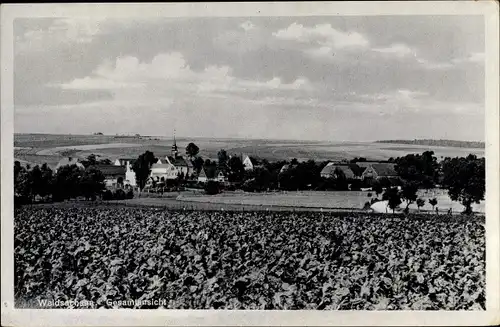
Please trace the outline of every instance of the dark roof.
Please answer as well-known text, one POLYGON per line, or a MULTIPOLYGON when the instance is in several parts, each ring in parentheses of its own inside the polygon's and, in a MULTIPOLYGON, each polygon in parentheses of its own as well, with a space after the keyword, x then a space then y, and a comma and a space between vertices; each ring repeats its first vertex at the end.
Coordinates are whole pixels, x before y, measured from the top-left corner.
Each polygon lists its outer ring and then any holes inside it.
POLYGON ((124 176, 126 172, 126 170, 125 168, 121 166, 109 165, 96 165, 92 167, 94 167, 99 170, 101 171, 104 176, 115 176, 122 175, 124 176))
POLYGON ((182 166, 193 167, 191 162, 190 161, 183 158, 184 157, 179 157, 175 158, 171 156, 168 156, 168 160, 175 166, 182 166))
POLYGON ((355 177, 358 170, 359 170, 359 166, 358 168, 350 167, 353 165, 349 164, 340 164, 330 163, 325 166, 321 172, 322 176, 324 174, 333 176, 336 169, 337 169, 341 170, 344 174, 346 178, 351 178, 355 177))
POLYGON ((360 168, 364 169, 369 167, 376 162, 356 162, 356 166, 357 164, 360 168))
POLYGON ((349 166, 356 176, 360 177, 365 169, 366 168, 361 167, 358 165, 354 163, 353 164, 349 164, 349 166))
POLYGON ((373 169, 375 170, 379 177, 387 177, 396 176, 398 175, 396 170, 395 169, 395 164, 391 163, 376 163, 372 164, 373 169))
POLYGON ((253 166, 254 164, 254 166, 257 165, 259 163, 257 159, 251 156, 249 156, 249 158, 253 166))
POLYGON ((167 163, 165 164, 154 163, 151 168, 165 168, 167 169, 172 167, 173 166, 167 163))

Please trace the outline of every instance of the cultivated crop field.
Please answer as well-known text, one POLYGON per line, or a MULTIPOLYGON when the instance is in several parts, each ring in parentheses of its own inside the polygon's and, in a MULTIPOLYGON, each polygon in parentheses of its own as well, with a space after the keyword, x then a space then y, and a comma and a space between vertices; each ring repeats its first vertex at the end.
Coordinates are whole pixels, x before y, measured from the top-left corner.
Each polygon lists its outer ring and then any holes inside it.
POLYGON ((479 218, 448 218, 429 216, 370 215, 361 213, 263 212, 168 211, 157 208, 135 208, 102 206, 66 208, 33 206, 15 210, 15 299, 18 307, 38 307, 41 300, 80 300, 93 301, 97 307, 109 307, 107 300, 117 301, 159 299, 166 300, 165 308, 188 309, 302 309, 347 310, 351 309, 382 310, 485 309, 485 249, 484 222, 479 218))

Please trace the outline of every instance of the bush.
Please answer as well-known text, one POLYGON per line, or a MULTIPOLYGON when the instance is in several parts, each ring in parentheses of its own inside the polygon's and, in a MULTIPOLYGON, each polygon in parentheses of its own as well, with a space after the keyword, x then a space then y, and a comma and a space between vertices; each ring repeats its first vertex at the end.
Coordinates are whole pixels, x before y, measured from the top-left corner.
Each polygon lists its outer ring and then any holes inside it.
POLYGON ((133 199, 134 197, 134 193, 132 189, 130 189, 126 194, 126 198, 129 199, 133 199))
POLYGON ((352 179, 353 180, 349 180, 350 185, 349 190, 352 191, 360 191, 362 184, 360 180, 352 179))
POLYGON ((215 181, 208 181, 205 186, 204 191, 205 189, 206 194, 211 195, 218 194, 220 191, 220 187, 219 182, 215 181))
POLYGON ((102 194, 102 200, 111 200, 113 199, 113 195, 111 191, 109 190, 105 190, 102 194))
POLYGON ((116 200, 124 200, 126 197, 126 193, 121 189, 119 189, 115 191, 113 197, 116 200))
POLYGON ((369 210, 371 207, 371 205, 369 201, 365 202, 365 203, 363 207, 363 210, 369 210))
POLYGON ((379 184, 383 187, 381 188, 388 188, 392 186, 393 186, 393 184, 390 179, 386 177, 383 177, 378 180, 379 184))

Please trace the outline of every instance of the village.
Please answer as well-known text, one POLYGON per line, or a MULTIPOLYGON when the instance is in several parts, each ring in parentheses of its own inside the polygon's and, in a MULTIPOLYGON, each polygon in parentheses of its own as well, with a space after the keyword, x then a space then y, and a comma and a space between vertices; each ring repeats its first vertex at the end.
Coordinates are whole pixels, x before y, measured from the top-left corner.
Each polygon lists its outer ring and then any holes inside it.
POLYGON ((92 154, 87 157, 65 157, 58 162, 53 171, 46 165, 23 168, 16 160, 15 169, 15 186, 16 201, 21 203, 57 201, 82 198, 88 200, 122 200, 149 197, 158 198, 158 203, 162 205, 162 198, 176 198, 183 201, 215 201, 221 205, 233 203, 260 205, 275 203, 295 207, 316 207, 336 209, 369 210, 380 212, 420 212, 422 207, 427 213, 449 212, 484 212, 484 182, 470 186, 470 178, 483 178, 484 158, 478 158, 472 154, 466 157, 446 158, 438 161, 433 151, 425 151, 421 154, 413 153, 383 161, 357 157, 352 159, 316 161, 312 159, 300 161, 296 159, 271 161, 247 154, 229 154, 223 149, 218 151, 216 160, 200 157, 198 146, 190 141, 185 147, 185 155, 181 154, 174 136, 169 153, 157 155, 148 150, 136 158, 129 157, 103 158, 92 154), (469 175, 469 167, 477 167, 476 177, 469 175), (219 193, 226 194, 224 198, 210 198, 219 193), (299 202, 297 196, 304 197, 299 202), (290 192, 296 196, 285 195, 290 192))
MULTIPOLYGON (((151 165, 149 175, 142 189, 136 179, 136 173, 133 167, 138 158, 125 158, 121 157, 92 165, 102 173, 106 188, 112 190, 121 189, 131 189, 135 191, 156 192, 168 190, 170 185, 178 185, 182 181, 192 186, 196 184, 203 185, 209 182, 217 182, 224 186, 229 187, 236 185, 242 186, 242 179, 230 180, 231 171, 219 164, 205 160, 201 166, 196 167, 191 160, 181 155, 175 139, 170 154, 158 157, 156 162, 151 165)), ((326 180, 343 178, 348 181, 356 181, 352 184, 367 186, 374 181, 384 180, 388 186, 392 183, 398 186, 399 179, 394 162, 378 161, 368 161, 364 158, 354 160, 328 161, 320 165, 319 177, 326 180)), ((253 172, 267 169, 273 164, 245 154, 227 156, 227 161, 235 160, 241 167, 243 175, 252 176, 253 172)), ((55 168, 56 172, 61 166, 73 165, 85 169, 82 159, 74 157, 64 157, 55 168)), ((300 164, 295 158, 289 162, 283 162, 279 167, 278 175, 283 176, 300 164)))

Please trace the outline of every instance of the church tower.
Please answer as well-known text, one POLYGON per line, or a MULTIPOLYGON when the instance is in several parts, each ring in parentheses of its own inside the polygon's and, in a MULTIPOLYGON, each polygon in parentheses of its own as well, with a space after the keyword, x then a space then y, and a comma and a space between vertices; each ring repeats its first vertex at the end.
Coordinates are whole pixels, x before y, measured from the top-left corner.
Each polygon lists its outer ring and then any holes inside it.
POLYGON ((172 157, 175 159, 177 159, 178 155, 178 149, 176 144, 175 131, 174 129, 174 144, 173 142, 171 153, 172 151, 172 157))

